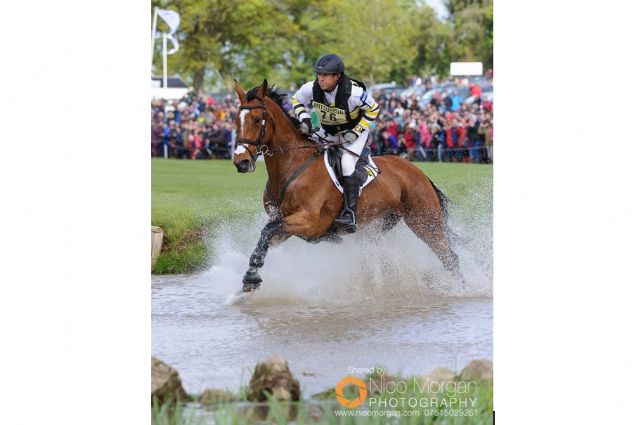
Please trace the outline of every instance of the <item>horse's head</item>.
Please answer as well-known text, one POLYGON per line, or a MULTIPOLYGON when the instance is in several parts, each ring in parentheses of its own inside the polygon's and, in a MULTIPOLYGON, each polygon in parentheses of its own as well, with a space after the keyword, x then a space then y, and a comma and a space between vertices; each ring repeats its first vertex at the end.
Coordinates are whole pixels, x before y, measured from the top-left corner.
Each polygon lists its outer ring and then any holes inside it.
POLYGON ((235 80, 235 89, 241 103, 236 121, 237 130, 236 145, 233 156, 233 162, 239 172, 243 173, 255 171, 255 164, 257 157, 261 154, 268 152, 268 146, 273 136, 273 124, 270 119, 267 109, 266 97, 268 88, 266 78, 260 87, 255 91, 255 95, 249 96, 243 91, 239 83, 235 80))

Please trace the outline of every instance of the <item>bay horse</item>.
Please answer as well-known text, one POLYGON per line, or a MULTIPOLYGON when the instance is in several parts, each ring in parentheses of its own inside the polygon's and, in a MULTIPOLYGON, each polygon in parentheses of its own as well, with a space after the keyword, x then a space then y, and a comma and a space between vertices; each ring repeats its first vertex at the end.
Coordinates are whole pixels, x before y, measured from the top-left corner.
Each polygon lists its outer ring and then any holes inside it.
MULTIPOLYGON (((258 289, 262 281, 257 270, 263 266, 267 250, 294 235, 311 242, 334 241, 341 237, 331 230, 334 220, 342 209, 343 197, 330 178, 321 155, 322 146, 314 143, 299 132, 299 122, 285 111, 284 103, 288 95, 274 86, 269 89, 266 78, 262 84, 245 93, 238 82, 234 80, 236 92, 240 101, 239 113, 236 119, 237 135, 233 161, 239 173, 255 172, 257 156, 263 154, 268 176, 262 201, 269 219, 249 260, 249 267, 243 279, 243 292, 249 292, 258 289)), ((382 220, 382 230, 387 231, 402 219, 413 232, 433 250, 446 269, 463 282, 458 258, 451 248, 448 236, 446 197, 419 168, 401 157, 389 155, 375 157, 376 166, 382 171, 362 191, 356 212, 360 228, 378 220, 382 220)))

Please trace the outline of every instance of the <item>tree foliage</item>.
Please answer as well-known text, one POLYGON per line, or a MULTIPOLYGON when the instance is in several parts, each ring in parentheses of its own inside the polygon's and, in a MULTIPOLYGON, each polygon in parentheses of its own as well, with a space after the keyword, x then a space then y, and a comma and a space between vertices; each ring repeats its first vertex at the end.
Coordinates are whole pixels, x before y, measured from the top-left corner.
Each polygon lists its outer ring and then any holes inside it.
POLYGON ((453 38, 450 51, 452 61, 482 61, 485 67, 493 67, 493 5, 491 0, 449 0, 447 6, 451 14, 448 24, 451 25, 453 38))
MULTIPOLYGON (((169 73, 179 75, 199 91, 222 85, 230 86, 232 78, 237 78, 247 86, 258 84, 264 77, 284 87, 297 86, 313 77, 312 64, 322 54, 332 52, 344 57, 348 75, 370 83, 394 79, 398 81, 410 74, 448 74, 449 62, 463 60, 482 61, 487 68, 493 64, 493 9, 492 0, 446 0, 449 17, 441 22, 431 7, 420 0, 261 0, 152 0, 152 7, 175 10, 181 15, 181 24, 176 35, 180 43, 180 50, 168 58, 169 73)), ((161 72, 161 43, 157 43, 153 66, 157 73, 161 72)), ((167 31, 164 23, 158 19, 158 32, 167 31)))

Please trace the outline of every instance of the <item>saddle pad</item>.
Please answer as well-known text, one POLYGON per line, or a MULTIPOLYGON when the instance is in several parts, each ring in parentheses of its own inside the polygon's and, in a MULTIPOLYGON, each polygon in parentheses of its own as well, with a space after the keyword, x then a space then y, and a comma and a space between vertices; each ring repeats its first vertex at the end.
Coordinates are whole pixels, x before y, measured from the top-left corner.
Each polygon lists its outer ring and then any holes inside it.
MULTIPOLYGON (((368 165, 366 168, 367 174, 367 178, 365 182, 361 185, 360 189, 360 193, 362 192, 363 188, 369 184, 378 174, 377 167, 373 161, 372 157, 369 154, 368 159, 368 165)), ((338 179, 334 170, 329 163, 328 152, 329 151, 325 150, 324 155, 324 160, 325 166, 329 175, 337 189, 342 193, 344 193, 344 190, 338 179)))

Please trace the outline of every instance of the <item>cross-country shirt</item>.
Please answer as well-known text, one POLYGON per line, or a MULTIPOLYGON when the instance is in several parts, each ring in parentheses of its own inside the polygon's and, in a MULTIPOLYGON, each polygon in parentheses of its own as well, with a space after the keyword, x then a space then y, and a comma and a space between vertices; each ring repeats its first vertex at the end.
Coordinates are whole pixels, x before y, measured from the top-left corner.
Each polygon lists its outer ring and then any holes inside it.
POLYGON ((374 122, 379 112, 379 106, 371 96, 361 87, 352 83, 350 96, 346 100, 348 111, 336 104, 336 99, 340 85, 340 80, 332 92, 322 92, 324 96, 323 102, 318 102, 318 99, 314 99, 314 80, 303 85, 292 97, 292 105, 299 121, 310 117, 305 107, 311 106, 316 110, 322 126, 331 133, 352 128, 359 133, 370 128, 370 124, 374 122))

